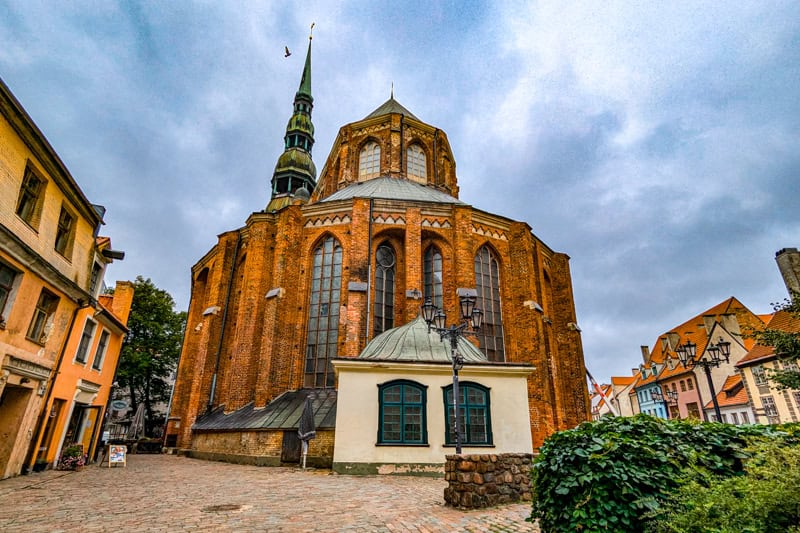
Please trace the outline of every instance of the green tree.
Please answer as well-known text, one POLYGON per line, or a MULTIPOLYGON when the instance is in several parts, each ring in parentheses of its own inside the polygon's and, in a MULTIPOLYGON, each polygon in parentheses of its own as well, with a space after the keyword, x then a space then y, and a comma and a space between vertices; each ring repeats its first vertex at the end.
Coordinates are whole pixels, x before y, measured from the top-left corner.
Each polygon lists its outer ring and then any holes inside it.
POLYGON ((782 313, 787 320, 782 320, 774 327, 769 327, 763 330, 754 332, 753 336, 759 344, 773 347, 784 368, 771 370, 769 378, 781 388, 800 389, 800 372, 797 366, 800 355, 800 293, 793 292, 792 297, 779 304, 774 304, 774 310, 778 313, 782 313))
POLYGON ((134 413, 140 403, 144 405, 145 417, 145 435, 152 435, 155 427, 160 423, 159 416, 154 410, 155 404, 168 401, 171 387, 169 381, 170 375, 176 368, 180 353, 186 320, 186 313, 174 311, 175 302, 169 293, 156 287, 151 280, 138 276, 134 283, 134 294, 128 324, 129 332, 123 344, 117 375, 117 380, 120 386, 128 390, 130 397, 130 406, 134 413))

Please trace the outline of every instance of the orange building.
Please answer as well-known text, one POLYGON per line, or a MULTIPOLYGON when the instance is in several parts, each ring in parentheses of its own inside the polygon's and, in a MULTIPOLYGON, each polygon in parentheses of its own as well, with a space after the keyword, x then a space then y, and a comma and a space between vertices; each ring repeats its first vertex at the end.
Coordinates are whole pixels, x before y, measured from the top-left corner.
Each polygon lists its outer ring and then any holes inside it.
POLYGON ((333 360, 357 357, 373 337, 414 320, 427 296, 454 320, 458 315, 457 288, 476 289, 485 324, 475 342, 492 365, 523 364, 535 366, 527 385, 530 430, 534 448, 555 430, 571 428, 590 417, 580 333, 575 315, 568 256, 550 249, 525 223, 477 209, 459 199, 455 159, 445 131, 421 120, 392 97, 365 118, 341 127, 318 180, 311 154, 313 142, 310 49, 284 139, 286 147, 273 172, 271 197, 265 210, 251 214, 243 227, 221 234, 218 242, 192 269, 192 288, 187 327, 167 430, 167 443, 197 456, 269 464, 286 463, 297 445, 296 417, 278 416, 278 409, 294 410, 296 401, 314 396, 321 424, 309 453, 329 465, 334 442, 337 378, 333 360))
POLYGON ((101 309, 97 299, 107 264, 123 255, 97 243, 96 237, 103 221, 104 208, 90 203, 52 147, 5 84, 0 81, 0 478, 16 475, 33 462, 44 409, 51 394, 55 371, 70 349, 69 340, 81 316, 101 309))

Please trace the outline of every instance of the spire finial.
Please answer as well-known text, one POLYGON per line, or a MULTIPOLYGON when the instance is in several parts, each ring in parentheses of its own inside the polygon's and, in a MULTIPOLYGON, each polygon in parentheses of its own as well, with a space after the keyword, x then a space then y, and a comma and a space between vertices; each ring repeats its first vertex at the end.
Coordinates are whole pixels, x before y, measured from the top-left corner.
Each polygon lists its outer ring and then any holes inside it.
POLYGON ((393 81, 392 80, 391 85, 390 99, 394 99, 393 85, 393 81))
POLYGON ((315 22, 312 22, 310 27, 310 31, 309 40, 312 40, 313 38, 313 29, 315 25, 315 22))

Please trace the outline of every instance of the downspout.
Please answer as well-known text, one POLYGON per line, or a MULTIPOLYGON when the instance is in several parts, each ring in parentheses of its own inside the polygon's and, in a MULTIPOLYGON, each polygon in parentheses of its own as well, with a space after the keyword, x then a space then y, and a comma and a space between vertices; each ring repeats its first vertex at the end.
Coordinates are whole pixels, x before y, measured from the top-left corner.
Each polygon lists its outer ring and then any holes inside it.
POLYGON ((46 393, 44 401, 38 417, 36 427, 37 433, 31 440, 23 467, 28 468, 32 465, 36 451, 35 449, 40 440, 43 436, 45 419, 48 415, 48 405, 52 397, 53 386, 57 376, 60 372, 60 368, 66 352, 68 343, 73 331, 79 311, 89 306, 87 301, 80 299, 77 306, 73 311, 69 326, 57 359, 46 385, 46 393))
POLYGON ((374 198, 370 198, 368 229, 368 253, 367 257, 368 263, 367 290, 366 323, 364 343, 365 347, 369 339, 370 331, 371 303, 371 284, 372 278, 371 274, 372 270, 371 266, 372 252, 373 220, 374 198))
POLYGON ((405 168, 404 163, 404 119, 405 115, 401 113, 400 126, 400 147, 399 145, 400 151, 399 157, 400 163, 400 172, 403 173, 405 168))
POLYGON ((439 186, 438 172, 437 155, 437 141, 439 130, 437 127, 434 134, 433 145, 433 159, 434 181, 434 185, 439 186))
POLYGON ((238 259, 238 254, 241 243, 241 231, 237 236, 237 240, 233 256, 224 309, 223 310, 222 322, 218 346, 216 352, 215 370, 213 375, 207 408, 207 412, 212 411, 215 396, 217 380, 219 369, 221 352, 223 344, 229 305, 238 259))

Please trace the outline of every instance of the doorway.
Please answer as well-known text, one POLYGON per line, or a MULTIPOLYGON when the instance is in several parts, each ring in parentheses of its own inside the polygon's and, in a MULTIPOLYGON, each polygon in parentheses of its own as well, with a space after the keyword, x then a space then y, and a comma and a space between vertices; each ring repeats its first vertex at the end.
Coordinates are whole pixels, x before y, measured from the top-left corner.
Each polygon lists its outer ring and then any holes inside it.
POLYGON ((288 430, 283 432, 283 436, 281 458, 281 463, 294 463, 299 464, 301 456, 301 442, 299 438, 297 430, 293 429, 294 430, 288 430))
POLYGON ((0 395, 0 479, 4 477, 13 453, 18 434, 22 428, 22 424, 33 390, 29 388, 10 385, 6 385, 0 395))

